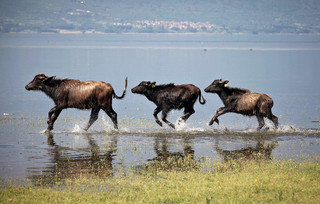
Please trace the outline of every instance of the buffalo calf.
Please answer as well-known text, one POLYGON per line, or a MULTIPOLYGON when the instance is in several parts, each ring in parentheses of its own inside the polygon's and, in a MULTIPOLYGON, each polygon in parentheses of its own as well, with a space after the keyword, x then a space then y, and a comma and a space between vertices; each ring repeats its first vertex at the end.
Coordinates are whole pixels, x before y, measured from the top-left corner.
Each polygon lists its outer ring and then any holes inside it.
POLYGON ((156 123, 162 126, 162 124, 158 118, 157 114, 162 111, 162 115, 161 119, 166 123, 173 128, 175 128, 175 125, 166 119, 168 112, 172 109, 176 109, 180 110, 180 109, 184 108, 184 115, 178 121, 185 121, 195 112, 194 108, 194 104, 198 97, 200 104, 205 104, 205 99, 201 96, 201 92, 199 88, 191 84, 185 85, 179 85, 169 84, 156 86, 156 82, 144 81, 137 86, 132 89, 132 93, 142 94, 147 97, 150 101, 154 102, 157 107, 154 111, 154 116, 156 123))
POLYGON ((85 129, 87 131, 92 124, 98 119, 98 114, 101 108, 103 109, 111 119, 114 124, 114 128, 118 130, 117 120, 117 116, 116 112, 112 108, 112 97, 119 99, 121 99, 125 96, 127 85, 127 77, 125 80, 125 87, 122 96, 117 96, 114 91, 111 85, 102 81, 82 81, 71 79, 56 79, 55 76, 49 77, 44 74, 37 74, 34 78, 30 83, 25 86, 26 90, 42 91, 54 101, 55 105, 49 112, 47 121, 48 125, 47 130, 48 132, 52 130, 54 123, 63 109, 68 108, 88 109, 92 109, 90 119, 85 129))
POLYGON ((252 116, 256 115, 259 125, 257 129, 259 130, 265 125, 264 116, 271 120, 274 124, 277 129, 278 125, 278 118, 272 114, 273 101, 270 97, 265 94, 253 93, 247 89, 232 88, 228 86, 228 81, 224 81, 221 79, 217 79, 219 80, 214 80, 212 84, 208 86, 204 92, 217 93, 224 104, 224 107, 218 109, 216 113, 212 119, 208 124, 211 125, 215 122, 219 123, 218 117, 223 114, 230 112, 238 113, 243 115, 252 116))

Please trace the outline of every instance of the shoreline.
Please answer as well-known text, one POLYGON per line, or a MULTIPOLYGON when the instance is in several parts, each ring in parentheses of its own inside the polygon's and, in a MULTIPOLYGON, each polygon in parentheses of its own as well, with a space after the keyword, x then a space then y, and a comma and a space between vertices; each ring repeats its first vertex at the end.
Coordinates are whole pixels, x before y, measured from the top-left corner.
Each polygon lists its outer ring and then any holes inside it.
POLYGON ((221 36, 225 35, 234 36, 320 36, 320 32, 318 33, 257 33, 259 34, 243 32, 237 33, 233 33, 225 32, 217 33, 211 32, 213 33, 207 32, 171 32, 159 33, 137 32, 121 32, 117 33, 111 32, 109 33, 90 30, 85 31, 75 30, 56 30, 58 31, 46 32, 27 31, 17 32, 0 32, 0 36, 2 34, 35 34, 52 35, 56 34, 63 35, 68 35, 72 34, 79 35, 210 35, 221 36))

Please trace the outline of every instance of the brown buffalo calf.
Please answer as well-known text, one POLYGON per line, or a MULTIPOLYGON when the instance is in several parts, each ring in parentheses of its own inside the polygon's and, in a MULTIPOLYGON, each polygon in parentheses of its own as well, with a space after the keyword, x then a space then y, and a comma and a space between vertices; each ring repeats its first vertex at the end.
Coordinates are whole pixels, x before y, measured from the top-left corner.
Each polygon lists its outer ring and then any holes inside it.
POLYGON ((252 116, 256 116, 259 123, 258 130, 259 130, 265 125, 264 116, 271 120, 274 124, 277 129, 278 125, 278 118, 272 114, 273 101, 270 97, 265 94, 253 93, 247 89, 243 89, 235 88, 228 87, 228 81, 223 81, 220 79, 215 81, 205 89, 205 92, 217 93, 225 106, 218 109, 216 113, 208 125, 212 125, 215 122, 219 123, 218 117, 223 114, 230 112, 238 113, 243 115, 252 116))

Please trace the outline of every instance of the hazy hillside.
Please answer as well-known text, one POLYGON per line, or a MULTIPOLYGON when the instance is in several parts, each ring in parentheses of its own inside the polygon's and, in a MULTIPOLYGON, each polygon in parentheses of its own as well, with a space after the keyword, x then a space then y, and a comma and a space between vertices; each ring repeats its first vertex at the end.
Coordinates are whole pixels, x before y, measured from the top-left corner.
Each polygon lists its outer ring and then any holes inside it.
POLYGON ((48 32, 75 31, 86 32, 84 31, 99 32, 193 32, 228 33, 246 32, 247 33, 320 33, 320 1, 316 0, 133 0, 135 1, 127 0, 0 0, 0 32, 48 32))

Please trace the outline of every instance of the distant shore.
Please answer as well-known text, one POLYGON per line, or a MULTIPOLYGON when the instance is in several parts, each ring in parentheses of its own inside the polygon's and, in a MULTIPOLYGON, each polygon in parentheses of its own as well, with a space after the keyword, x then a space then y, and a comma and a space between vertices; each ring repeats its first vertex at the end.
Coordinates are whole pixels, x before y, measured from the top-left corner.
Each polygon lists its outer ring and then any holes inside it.
POLYGON ((103 32, 92 30, 80 31, 82 30, 56 30, 52 31, 40 32, 29 30, 23 30, 25 31, 17 32, 0 32, 0 34, 102 34, 100 35, 107 34, 145 34, 166 35, 170 35, 174 34, 183 35, 283 35, 281 36, 288 35, 293 35, 291 36, 298 35, 308 35, 312 36, 313 35, 315 36, 320 35, 320 32, 310 33, 266 33, 262 32, 260 33, 240 32, 224 32, 220 33, 206 32, 158 32, 160 33, 154 32, 116 32, 118 33, 112 32, 103 32))

